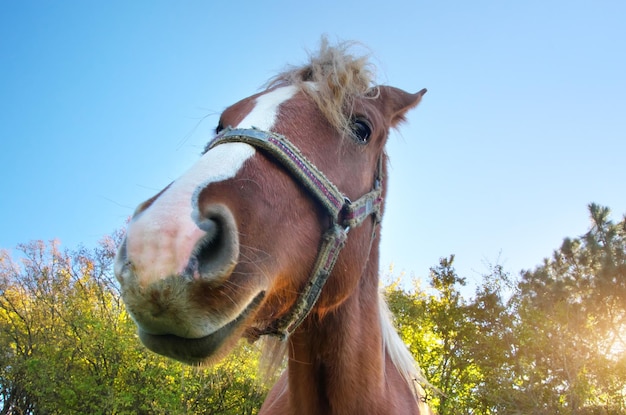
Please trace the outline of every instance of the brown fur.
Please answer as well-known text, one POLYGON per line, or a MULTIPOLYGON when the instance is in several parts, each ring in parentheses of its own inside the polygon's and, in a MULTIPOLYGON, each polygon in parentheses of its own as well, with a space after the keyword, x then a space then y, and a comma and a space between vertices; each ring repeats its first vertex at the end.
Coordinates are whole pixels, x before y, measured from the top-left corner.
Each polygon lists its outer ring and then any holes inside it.
MULTIPOLYGON (((262 415, 297 414, 301 415, 424 414, 430 412, 415 393, 413 379, 423 380, 398 336, 392 330, 378 291, 380 228, 371 220, 366 220, 362 225, 350 231, 347 242, 313 312, 284 344, 288 354, 288 368, 273 388, 261 410, 262 415)), ((234 178, 211 184, 200 190, 198 201, 200 207, 216 204, 226 206, 234 218, 239 236, 240 252, 239 259, 232 273, 219 279, 219 283, 199 283, 189 295, 191 306, 211 316, 219 315, 219 308, 241 303, 255 293, 265 292, 261 303, 206 360, 226 354, 240 336, 255 338, 254 334, 287 313, 308 279, 323 233, 330 224, 325 211, 273 158, 260 151, 248 160, 234 178)), ((410 94, 396 88, 384 86, 372 87, 372 75, 367 58, 350 56, 347 43, 333 49, 324 39, 319 55, 312 56, 309 64, 282 73, 270 82, 268 90, 287 84, 300 86, 300 92, 281 105, 277 120, 272 129, 288 138, 349 198, 355 200, 373 188, 378 160, 382 157, 386 164, 384 149, 389 130, 404 120, 404 114, 418 104, 424 92, 410 94), (372 127, 371 139, 367 145, 345 139, 354 115, 367 118, 372 127)), ((227 109, 220 120, 221 125, 236 125, 253 107, 252 96, 227 109)), ((184 339, 177 339, 176 358, 185 361, 184 339)), ((171 347, 166 344, 158 349, 168 354, 171 347)))

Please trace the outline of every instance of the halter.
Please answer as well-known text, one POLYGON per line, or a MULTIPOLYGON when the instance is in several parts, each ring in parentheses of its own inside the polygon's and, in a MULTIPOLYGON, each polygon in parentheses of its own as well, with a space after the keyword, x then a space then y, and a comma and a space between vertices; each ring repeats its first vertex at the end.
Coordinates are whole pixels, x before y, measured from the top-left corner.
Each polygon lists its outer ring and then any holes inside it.
POLYGON ((220 144, 238 142, 249 144, 270 154, 285 167, 295 180, 303 185, 328 213, 331 220, 330 226, 325 232, 309 280, 289 312, 283 317, 275 321, 268 327, 260 331, 257 335, 274 335, 284 340, 293 333, 309 314, 316 303, 341 251, 345 244, 349 230, 363 223, 372 214, 376 226, 381 220, 382 192, 382 155, 379 159, 374 189, 357 200, 352 202, 316 167, 302 155, 299 149, 282 135, 272 132, 255 129, 236 129, 228 128, 219 133, 207 146, 207 151, 220 144))

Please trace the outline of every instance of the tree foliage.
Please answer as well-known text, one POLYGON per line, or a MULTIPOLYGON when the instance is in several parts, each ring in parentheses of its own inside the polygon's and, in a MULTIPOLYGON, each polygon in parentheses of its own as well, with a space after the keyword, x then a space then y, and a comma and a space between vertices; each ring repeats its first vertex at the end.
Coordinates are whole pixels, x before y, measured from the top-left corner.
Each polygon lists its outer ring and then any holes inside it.
POLYGON ((430 290, 423 290, 418 286, 413 290, 406 291, 393 284, 387 288, 390 307, 397 317, 400 333, 418 359, 435 391, 431 404, 439 414, 626 414, 626 220, 614 224, 609 218, 610 209, 593 204, 589 208, 592 225, 590 231, 578 238, 566 238, 559 249, 534 270, 522 272, 519 279, 515 280, 499 266, 492 266, 489 273, 484 276, 473 297, 465 300, 461 293, 466 281, 457 275, 453 267, 454 256, 441 259, 440 264, 430 270, 430 290))
MULTIPOLYGON (((397 281, 384 287, 400 333, 426 374, 429 405, 439 414, 501 414, 626 415, 626 219, 616 223, 610 221, 610 209, 593 204, 589 206, 591 225, 589 232, 577 238, 566 238, 560 248, 534 269, 513 277, 498 265, 492 265, 469 297, 465 279, 454 270, 454 256, 445 257, 430 270, 426 289, 417 284, 408 290, 397 281)), ((104 239, 95 250, 60 251, 57 243, 34 242, 20 246, 18 260, 0 250, 0 414, 257 414, 267 390, 257 379, 258 351, 243 343, 230 357, 211 369, 190 368, 144 350, 135 334, 135 326, 124 309, 111 268, 118 236, 104 239)))
POLYGON ((626 357, 624 348, 626 337, 626 220, 616 224, 609 220, 610 209, 593 204, 589 208, 592 225, 590 230, 580 238, 565 239, 560 249, 535 270, 523 272, 512 306, 518 317, 517 328, 519 369, 527 374, 519 378, 520 389, 519 398, 521 402, 533 400, 538 402, 546 413, 614 413, 626 413, 626 357), (526 396, 521 391, 543 390, 541 398, 526 396), (523 322, 533 322, 525 326, 523 322))
POLYGON ((0 255, 0 394, 1 414, 156 414, 179 413, 206 414, 255 414, 265 395, 265 388, 256 379, 258 356, 256 350, 244 344, 230 358, 211 370, 190 368, 150 353, 139 344, 134 325, 124 308, 111 270, 116 238, 105 238, 95 250, 82 249, 75 252, 60 252, 57 241, 47 244, 39 241, 20 246, 21 257, 15 262, 5 250, 0 255))

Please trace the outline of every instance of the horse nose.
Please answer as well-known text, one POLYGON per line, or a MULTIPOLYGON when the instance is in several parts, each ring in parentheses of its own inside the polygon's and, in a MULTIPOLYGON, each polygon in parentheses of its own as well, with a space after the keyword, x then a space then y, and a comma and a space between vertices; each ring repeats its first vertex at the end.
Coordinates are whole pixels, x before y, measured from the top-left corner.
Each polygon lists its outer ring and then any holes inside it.
POLYGON ((119 249, 115 263, 115 273, 118 279, 123 285, 134 282, 141 287, 146 287, 156 282, 170 277, 219 283, 229 276, 237 262, 239 254, 239 243, 237 227, 232 213, 226 206, 214 203, 183 217, 160 217, 148 209, 140 214, 134 222, 129 226, 127 235, 119 249))
POLYGON ((202 209, 194 214, 196 225, 207 234, 197 242, 192 253, 184 275, 196 279, 201 279, 211 282, 220 282, 230 275, 237 262, 239 255, 239 244, 237 227, 231 211, 225 205, 215 204, 202 209))
POLYGON ((166 234, 161 236, 165 241, 149 244, 158 235, 148 226, 130 227, 126 238, 120 247, 115 262, 115 274, 121 285, 122 296, 132 317, 144 332, 157 335, 168 334, 191 338, 199 338, 213 331, 221 322, 211 320, 197 325, 193 323, 202 320, 203 311, 197 307, 191 299, 199 292, 199 284, 220 285, 231 275, 237 263, 239 255, 239 242, 237 226, 233 215, 227 207, 222 205, 212 205, 203 209, 200 215, 190 215, 183 221, 179 220, 178 225, 184 227, 192 226, 198 231, 190 234, 194 239, 182 238, 166 234), (171 248, 174 244, 177 248, 177 255, 171 255, 159 248, 171 248), (145 249, 138 245, 138 241, 144 241, 146 245, 145 249), (186 258, 179 262, 176 258, 186 258))

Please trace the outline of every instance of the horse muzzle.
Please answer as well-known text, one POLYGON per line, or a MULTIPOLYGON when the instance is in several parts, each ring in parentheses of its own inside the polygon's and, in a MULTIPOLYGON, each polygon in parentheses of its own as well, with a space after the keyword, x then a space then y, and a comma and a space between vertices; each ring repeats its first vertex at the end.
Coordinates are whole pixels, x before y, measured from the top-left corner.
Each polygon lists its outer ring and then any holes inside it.
POLYGON ((126 238, 120 246, 115 262, 115 274, 121 286, 122 297, 130 314, 142 333, 148 336, 168 335, 189 339, 200 339, 217 332, 237 320, 243 314, 259 295, 259 290, 241 290, 237 292, 237 301, 233 292, 228 295, 216 295, 228 290, 228 280, 236 266, 239 258, 239 241, 236 223, 229 209, 222 205, 211 205, 194 215, 194 224, 185 223, 182 218, 170 218, 175 224, 159 221, 157 217, 148 218, 150 207, 146 206, 146 212, 139 212, 131 222, 126 238))

